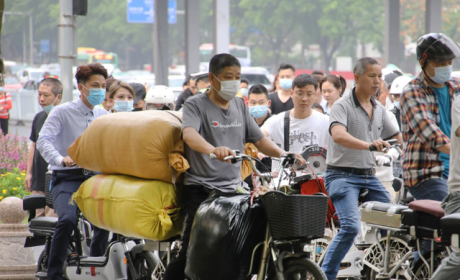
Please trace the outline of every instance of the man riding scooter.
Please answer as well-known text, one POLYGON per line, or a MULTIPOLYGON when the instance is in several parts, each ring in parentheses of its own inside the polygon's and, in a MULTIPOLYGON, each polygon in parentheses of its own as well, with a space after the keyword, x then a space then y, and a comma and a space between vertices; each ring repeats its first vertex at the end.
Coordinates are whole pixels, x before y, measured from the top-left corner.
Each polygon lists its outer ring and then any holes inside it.
MULTIPOLYGON (((251 115, 243 100, 235 97, 239 91, 241 75, 241 65, 237 58, 229 54, 218 54, 211 59, 208 76, 212 87, 204 93, 191 97, 184 103, 182 133, 185 144, 185 155, 191 166, 184 175, 183 202, 183 210, 186 215, 182 239, 182 246, 178 255, 171 261, 166 270, 164 279, 169 280, 174 279, 181 280, 185 279, 184 271, 186 264, 186 258, 191 230, 195 214, 199 206, 207 197, 211 190, 217 190, 228 193, 236 193, 236 188, 242 185, 241 174, 241 163, 229 165, 224 162, 224 158, 230 155, 235 156, 234 150, 244 150, 245 143, 252 142, 264 154, 273 157, 281 157, 285 152, 267 138, 263 134, 251 115), (210 154, 215 155, 221 162, 211 159, 210 154)), ((300 155, 296 155, 296 159, 302 164, 306 162, 300 155)))

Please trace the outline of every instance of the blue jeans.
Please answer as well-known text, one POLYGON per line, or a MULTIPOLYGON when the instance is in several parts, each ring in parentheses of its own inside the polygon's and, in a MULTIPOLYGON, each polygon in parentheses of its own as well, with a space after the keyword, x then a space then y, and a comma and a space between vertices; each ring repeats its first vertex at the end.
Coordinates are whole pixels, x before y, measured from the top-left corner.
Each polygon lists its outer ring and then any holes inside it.
MULTIPOLYGON (((430 179, 417 184, 413 187, 407 188, 413 197, 417 200, 427 199, 431 200, 442 201, 448 194, 448 188, 446 179, 430 179)), ((421 250, 422 254, 431 250, 431 242, 427 240, 422 242, 421 243, 421 250)), ((414 255, 414 263, 419 260, 420 256, 419 257, 419 252, 415 251, 413 257, 414 255)))
POLYGON ((430 179, 417 184, 413 187, 408 188, 413 197, 417 200, 427 199, 432 200, 441 201, 447 196, 448 192, 447 179, 430 179))
POLYGON ((360 214, 358 206, 358 197, 361 189, 368 189, 369 191, 365 198, 366 201, 376 201, 390 203, 390 195, 375 175, 356 175, 351 173, 328 169, 325 178, 325 187, 334 205, 341 224, 340 230, 331 243, 329 247, 322 265, 322 269, 326 275, 328 280, 334 280, 339 270, 341 262, 351 247, 360 229, 360 214))
MULTIPOLYGON (((58 222, 56 226, 51 244, 49 260, 47 274, 47 278, 51 280, 58 280, 63 279, 63 265, 67 257, 71 234, 75 228, 77 220, 77 204, 73 205, 69 204, 72 194, 77 191, 81 184, 91 176, 75 175, 60 173, 57 174, 53 173, 51 194, 53 198, 54 207, 58 215, 58 222)), ((107 242, 109 232, 101 229, 95 228, 94 235, 91 246, 91 253, 95 252, 97 254, 103 255, 107 242), (93 249, 93 242, 95 245, 93 249)))

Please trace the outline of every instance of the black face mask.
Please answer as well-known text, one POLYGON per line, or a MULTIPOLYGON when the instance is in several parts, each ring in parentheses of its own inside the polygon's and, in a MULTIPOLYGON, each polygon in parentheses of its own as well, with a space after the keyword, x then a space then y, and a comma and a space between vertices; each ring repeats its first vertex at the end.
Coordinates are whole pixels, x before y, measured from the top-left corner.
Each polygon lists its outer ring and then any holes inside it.
POLYGON ((134 112, 135 111, 143 111, 143 108, 134 108, 132 111, 134 112))

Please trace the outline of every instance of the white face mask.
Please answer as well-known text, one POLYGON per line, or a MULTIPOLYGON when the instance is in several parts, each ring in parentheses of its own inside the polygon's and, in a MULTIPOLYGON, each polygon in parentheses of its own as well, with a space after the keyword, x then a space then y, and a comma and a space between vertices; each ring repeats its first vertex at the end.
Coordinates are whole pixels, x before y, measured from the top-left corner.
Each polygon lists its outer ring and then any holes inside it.
POLYGON ((220 82, 221 86, 221 90, 219 92, 213 85, 213 87, 222 98, 228 101, 232 100, 238 93, 240 90, 240 80, 221 81, 214 75, 215 78, 220 82))

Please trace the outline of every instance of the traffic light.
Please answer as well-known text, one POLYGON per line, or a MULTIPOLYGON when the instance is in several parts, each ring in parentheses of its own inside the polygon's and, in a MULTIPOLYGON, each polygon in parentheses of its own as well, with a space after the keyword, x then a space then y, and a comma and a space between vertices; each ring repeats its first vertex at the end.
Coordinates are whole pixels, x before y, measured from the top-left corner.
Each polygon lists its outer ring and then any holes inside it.
POLYGON ((87 12, 88 0, 73 0, 73 15, 81 15, 86 16, 87 14, 87 12))

